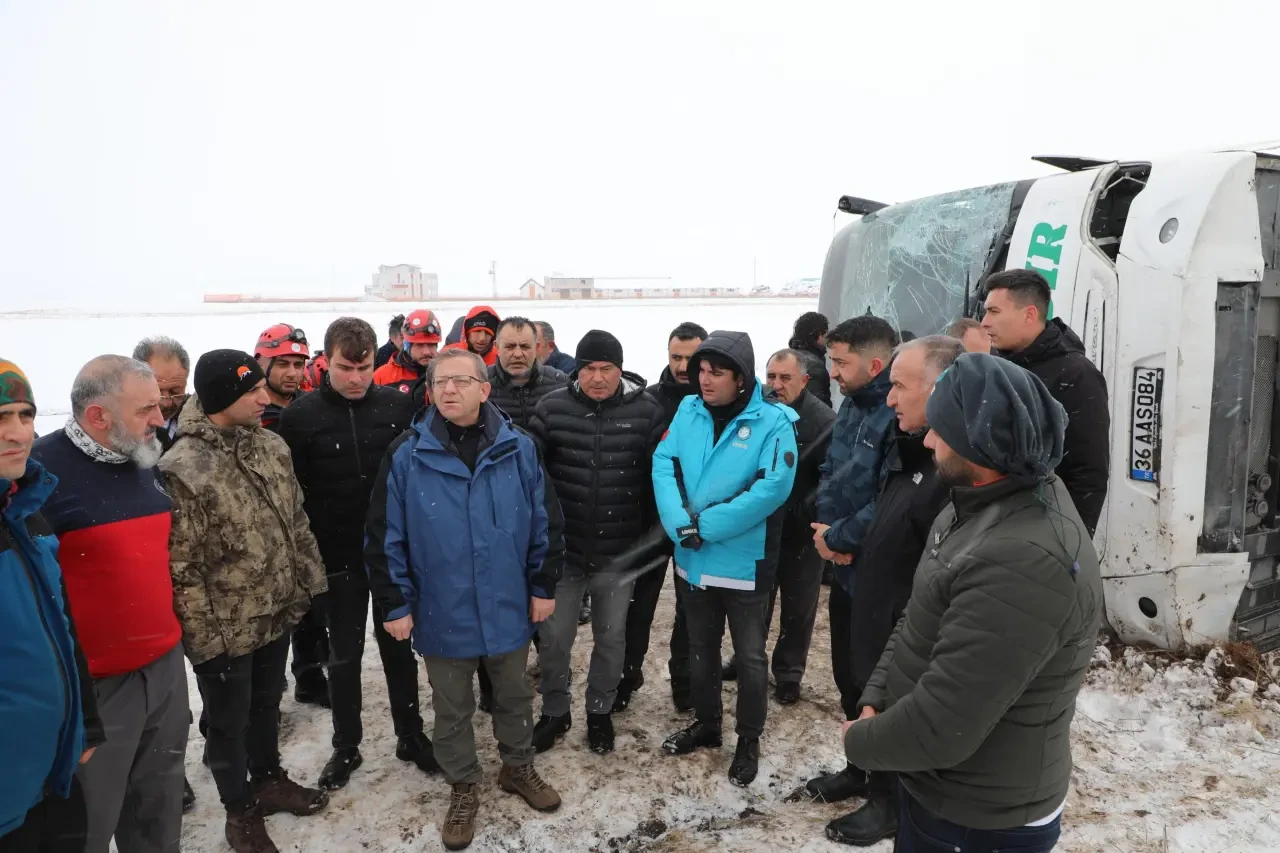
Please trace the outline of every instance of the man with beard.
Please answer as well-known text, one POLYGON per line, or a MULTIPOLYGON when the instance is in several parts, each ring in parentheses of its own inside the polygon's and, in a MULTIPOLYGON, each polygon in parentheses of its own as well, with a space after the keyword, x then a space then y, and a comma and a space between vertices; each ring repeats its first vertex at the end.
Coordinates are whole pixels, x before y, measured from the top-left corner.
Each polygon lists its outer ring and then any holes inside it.
POLYGON ((190 717, 180 626, 174 612, 168 543, 172 504, 154 468, 163 452, 155 433, 164 426, 158 385, 150 367, 132 358, 108 354, 89 361, 75 378, 71 393, 72 414, 64 427, 37 440, 32 454, 58 481, 43 513, 59 538, 61 563, 71 608, 94 682, 106 739, 93 760, 78 771, 88 813, 87 853, 107 853, 113 835, 119 850, 177 853, 180 849, 185 751, 190 717))
MULTIPOLYGON (((950 498, 948 487, 939 480, 930 451, 924 445, 927 423, 926 405, 936 380, 965 350, 960 340, 945 336, 926 336, 901 345, 892 359, 887 403, 897 418, 884 463, 874 517, 863 540, 862 551, 856 563, 856 592, 852 599, 850 651, 854 686, 861 694, 910 596, 914 576, 932 524, 950 498)), ((862 784, 841 793, 867 798, 860 809, 829 823, 826 832, 830 839, 864 847, 895 834, 898 825, 897 780, 893 773, 877 771, 869 773, 849 764, 844 772, 862 784)))
POLYGON ((412 394, 418 403, 425 403, 428 396, 423 380, 428 366, 436 356, 441 342, 441 332, 439 323, 433 312, 428 309, 417 309, 407 314, 401 328, 401 348, 386 364, 376 369, 373 375, 373 384, 390 386, 403 393, 412 394))
MULTIPOLYGON (((331 651, 328 674, 333 721, 333 753, 320 775, 319 786, 330 790, 344 787, 363 760, 359 748, 363 738, 361 673, 371 592, 363 558, 364 527, 377 470, 388 447, 408 428, 415 409, 409 397, 388 387, 371 385, 376 338, 372 326, 358 318, 344 317, 334 321, 325 332, 325 352, 332 365, 320 388, 287 409, 281 417, 279 433, 289 447, 294 470, 305 499, 304 506, 326 570, 329 591, 324 597, 324 613, 331 651)), ((425 772, 438 771, 420 714, 416 663, 408 641, 397 641, 385 632, 383 614, 375 613, 373 630, 387 683, 387 694, 397 742, 396 757, 414 763, 425 772)))
POLYGON ((803 313, 795 322, 793 329, 793 335, 788 345, 792 349, 802 352, 805 356, 807 362, 806 369, 809 376, 807 390, 826 405, 830 406, 832 402, 830 389, 831 377, 827 367, 826 336, 829 326, 826 316, 818 311, 803 313))
MULTIPOLYGON (((661 566, 645 573, 636 578, 631 604, 627 612, 626 647, 623 673, 613 711, 623 711, 630 705, 632 694, 644 684, 643 665, 649 648, 652 624, 667 574, 665 561, 661 566)), ((706 330, 696 323, 684 322, 669 334, 668 365, 659 376, 659 381, 646 389, 663 407, 663 428, 669 426, 683 398, 698 392, 697 386, 691 382, 687 371, 689 359, 707 336, 706 330)), ((682 600, 677 584, 675 615, 670 641, 669 669, 673 703, 679 711, 692 709, 689 681, 689 660, 688 637, 682 600)), ((663 535, 653 559, 666 555, 668 562, 674 551, 674 543, 663 535)))
POLYGON ((481 357, 486 365, 492 367, 497 361, 497 352, 493 345, 500 320, 495 310, 486 305, 477 305, 472 308, 465 317, 463 324, 464 339, 456 343, 447 345, 444 349, 465 349, 481 357))
POLYGON ((37 410, 31 385, 20 367, 0 357, 0 649, 4 649, 0 673, 0 751, 4 784, 0 785, 0 850, 16 853, 82 853, 85 849, 85 801, 75 770, 91 760, 103 737, 93 685, 80 647, 57 559, 58 543, 40 511, 57 482, 31 455, 37 410))
POLYGON ((190 371, 190 361, 188 353, 178 341, 166 336, 157 336, 139 341, 133 352, 133 358, 147 364, 153 371, 160 393, 160 411, 165 420, 164 426, 156 431, 156 436, 164 450, 168 450, 176 439, 178 413, 190 395, 187 390, 190 371))
POLYGON ((497 363, 487 369, 491 388, 489 400, 510 417, 513 424, 527 430, 536 404, 548 393, 566 385, 569 379, 563 372, 538 362, 536 354, 536 328, 531 321, 522 317, 508 317, 499 324, 496 337, 497 363))
POLYGON ((952 488, 951 500, 932 525, 915 577, 912 596, 861 697, 859 720, 843 724, 843 743, 848 762, 868 770, 897 772, 900 783, 896 850, 1020 850, 1047 853, 1057 843, 1072 770, 1070 730, 1077 696, 1095 649, 1104 601, 1098 561, 1089 533, 1055 468, 1063 457, 1067 414, 1035 374, 992 355, 965 353, 939 377, 925 407, 929 430, 924 443, 934 454, 939 478, 952 488))
POLYGON ((270 400, 263 413, 262 426, 275 433, 281 412, 301 395, 308 357, 310 353, 305 333, 300 329, 282 323, 271 326, 260 335, 253 353, 266 377, 266 388, 270 400))

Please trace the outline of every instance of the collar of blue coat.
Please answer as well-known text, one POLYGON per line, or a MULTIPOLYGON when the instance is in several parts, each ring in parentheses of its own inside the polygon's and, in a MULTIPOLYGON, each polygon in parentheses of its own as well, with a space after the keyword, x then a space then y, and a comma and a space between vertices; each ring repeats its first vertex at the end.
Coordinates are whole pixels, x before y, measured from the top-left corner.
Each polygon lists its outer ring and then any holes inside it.
MULTIPOLYGON (((757 380, 750 394, 750 398, 745 408, 729 422, 721 436, 721 440, 731 434, 733 425, 746 420, 755 420, 759 418, 766 407, 779 410, 793 425, 800 417, 792 407, 782 403, 766 401, 761 393, 761 385, 757 380)), ((680 411, 685 411, 696 416, 712 420, 710 415, 700 394, 690 394, 680 403, 680 411)))
POLYGON ((21 522, 41 508, 52 493, 58 481, 56 476, 46 470, 43 465, 33 458, 29 458, 23 476, 17 481, 18 489, 7 502, 2 498, 9 493, 12 481, 0 477, 0 504, 3 508, 4 518, 11 523, 21 522))
MULTIPOLYGON (((483 439, 476 463, 477 470, 496 453, 517 440, 517 431, 511 424, 511 418, 489 401, 482 403, 483 439)), ((457 459, 448 449, 450 442, 446 429, 446 420, 435 405, 431 405, 414 419, 412 426, 418 436, 414 450, 419 453, 442 453, 457 459)), ((466 467, 458 460, 464 471, 466 467)))

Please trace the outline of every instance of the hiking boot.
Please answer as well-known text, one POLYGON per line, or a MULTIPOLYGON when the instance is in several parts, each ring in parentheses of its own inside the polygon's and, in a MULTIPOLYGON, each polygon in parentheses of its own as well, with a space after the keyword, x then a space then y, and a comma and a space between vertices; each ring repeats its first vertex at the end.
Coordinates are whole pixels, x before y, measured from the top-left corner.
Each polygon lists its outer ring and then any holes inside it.
POLYGON ((293 781, 284 770, 279 769, 270 775, 253 781, 255 792, 264 815, 287 812, 300 817, 316 814, 326 806, 329 798, 327 792, 316 788, 308 788, 293 781))
POLYGON ((829 803, 838 802, 855 797, 866 798, 870 792, 868 774, 852 764, 847 764, 846 768, 834 773, 823 775, 810 780, 805 787, 806 794, 813 799, 829 803))
POLYGON ((564 737, 571 728, 572 724, 571 714, 566 714, 554 717, 543 714, 535 725, 532 740, 536 752, 543 753, 554 747, 556 743, 564 737))
POLYGON ((587 719, 589 748, 593 753, 602 754, 612 752, 615 747, 615 734, 610 713, 603 714, 588 714, 587 719))
POLYGON ((469 846, 473 840, 475 819, 478 809, 478 784, 459 783, 452 786, 449 808, 444 821, 441 826, 441 842, 447 850, 460 850, 469 846))
POLYGON ((322 707, 328 709, 331 705, 327 679, 322 668, 317 668, 295 676, 295 683, 294 698, 298 703, 322 707))
POLYGON ((718 748, 722 746, 722 740, 720 719, 708 722, 695 721, 692 725, 668 737, 663 743, 663 749, 670 754, 675 755, 687 754, 699 748, 718 748))
POLYGON ((800 684, 797 682, 779 682, 775 688, 775 700, 783 706, 796 704, 800 698, 800 684))
POLYGON ((737 682, 738 673, 736 665, 736 661, 734 657, 730 657, 728 661, 722 665, 722 682, 737 682))
POLYGON ((196 797, 188 781, 184 776, 184 789, 182 805, 183 814, 190 812, 194 808, 196 801, 196 797))
POLYGON ((362 756, 358 748, 335 748, 329 760, 323 768, 318 781, 318 787, 325 790, 335 790, 345 787, 349 782, 352 773, 362 765, 362 756))
POLYGON ((875 794, 854 812, 829 822, 826 827, 826 836, 833 841, 856 846, 871 846, 882 840, 895 837, 899 822, 899 809, 896 797, 886 794, 875 794))
POLYGON ((553 812, 561 806, 561 796, 539 776, 532 763, 514 767, 505 763, 501 768, 498 779, 499 786, 503 791, 521 796, 532 809, 542 812, 553 812))
POLYGON ((225 836, 228 843, 235 853, 279 853, 278 849, 267 833, 265 826, 263 808, 255 802, 246 807, 227 809, 225 828, 225 836))
POLYGON ((441 768, 434 757, 433 745, 429 738, 422 732, 411 736, 399 738, 397 743, 396 756, 399 760, 413 763, 425 773, 431 774, 439 772, 441 768))
POLYGON ((612 708, 614 713, 626 710, 629 706, 633 693, 644 685, 644 677, 642 672, 637 671, 632 675, 624 676, 619 683, 616 696, 612 708))
POLYGON ((590 594, 586 592, 581 603, 578 618, 578 625, 584 625, 590 623, 592 616, 592 612, 590 594))
POLYGON ((728 774, 731 782, 740 787, 744 787, 750 784, 755 778, 758 772, 759 754, 759 738, 747 738, 739 737, 734 756, 728 774))

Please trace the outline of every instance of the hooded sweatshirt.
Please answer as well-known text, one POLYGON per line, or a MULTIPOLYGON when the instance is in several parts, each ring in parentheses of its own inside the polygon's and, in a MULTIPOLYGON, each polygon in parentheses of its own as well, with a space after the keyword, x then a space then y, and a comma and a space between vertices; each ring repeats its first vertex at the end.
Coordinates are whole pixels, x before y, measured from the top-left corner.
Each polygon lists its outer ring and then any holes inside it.
POLYGON ((735 365, 744 382, 742 408, 724 426, 718 435, 713 415, 699 395, 690 395, 681 403, 653 458, 653 480, 661 523, 674 544, 676 572, 693 586, 762 591, 771 587, 776 571, 783 507, 794 485, 797 450, 794 424, 799 416, 788 406, 765 402, 755 375, 754 351, 749 336, 743 332, 715 331, 702 343, 690 360, 689 372, 696 375, 701 359, 709 355, 735 365), (702 542, 698 548, 689 547, 694 531, 702 542))

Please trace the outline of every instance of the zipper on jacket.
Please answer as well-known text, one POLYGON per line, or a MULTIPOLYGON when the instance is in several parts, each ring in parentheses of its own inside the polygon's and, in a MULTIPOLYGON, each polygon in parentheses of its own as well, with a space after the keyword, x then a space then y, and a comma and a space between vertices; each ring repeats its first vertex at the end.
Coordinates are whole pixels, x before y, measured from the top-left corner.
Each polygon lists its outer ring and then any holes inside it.
POLYGON ((348 410, 353 441, 353 447, 355 455, 358 476, 363 480, 363 476, 360 455, 360 450, 356 424, 354 416, 354 408, 348 401, 348 410))
POLYGON ((71 689, 65 663, 59 650, 51 628, 45 615, 42 603, 44 597, 41 593, 35 577, 34 568, 21 548, 20 544, 7 526, 0 525, 11 548, 17 555, 24 568, 27 579, 31 587, 34 600, 46 638, 58 663, 62 687, 63 711, 63 721, 59 730, 59 742, 61 742, 70 714, 70 695, 71 689))
MULTIPOLYGON (((590 524, 593 531, 596 525, 597 509, 599 502, 599 472, 602 464, 600 456, 603 428, 603 406, 597 402, 592 473, 592 488, 590 498, 591 507, 590 518, 590 524)), ((593 533, 590 540, 592 544, 591 551, 594 556, 597 535, 593 533)))

